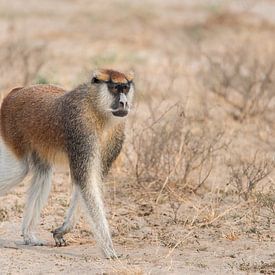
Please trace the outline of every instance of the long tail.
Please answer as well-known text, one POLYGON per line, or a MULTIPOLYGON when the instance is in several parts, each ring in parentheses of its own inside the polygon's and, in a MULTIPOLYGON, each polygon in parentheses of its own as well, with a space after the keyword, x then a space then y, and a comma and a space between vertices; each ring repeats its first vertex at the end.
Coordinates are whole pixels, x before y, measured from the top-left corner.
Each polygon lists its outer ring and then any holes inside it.
POLYGON ((12 188, 18 184, 24 179, 28 172, 28 163, 26 159, 18 159, 14 154, 3 141, 0 136, 0 196, 3 195, 12 188))

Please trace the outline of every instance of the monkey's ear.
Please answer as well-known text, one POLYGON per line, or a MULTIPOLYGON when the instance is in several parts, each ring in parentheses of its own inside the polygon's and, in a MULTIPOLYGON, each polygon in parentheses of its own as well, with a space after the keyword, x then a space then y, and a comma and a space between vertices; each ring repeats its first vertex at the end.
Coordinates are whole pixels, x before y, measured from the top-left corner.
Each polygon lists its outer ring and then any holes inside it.
POLYGON ((110 76, 109 75, 105 70, 96 70, 93 74, 92 81, 90 82, 94 83, 98 83, 104 81, 109 81, 110 76))
POLYGON ((131 71, 127 72, 125 75, 128 81, 133 81, 134 77, 134 73, 131 69, 131 71))

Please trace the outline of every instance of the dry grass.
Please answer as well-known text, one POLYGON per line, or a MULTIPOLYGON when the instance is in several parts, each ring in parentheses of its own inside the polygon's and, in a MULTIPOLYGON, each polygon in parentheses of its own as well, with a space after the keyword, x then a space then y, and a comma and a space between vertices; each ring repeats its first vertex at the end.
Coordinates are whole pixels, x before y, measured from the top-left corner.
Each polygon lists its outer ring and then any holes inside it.
POLYGON ((263 119, 270 117, 274 108, 275 100, 275 95, 274 90, 275 86, 274 73, 274 63, 273 56, 271 56, 265 60, 259 56, 254 56, 252 52, 248 52, 246 47, 235 50, 228 50, 224 53, 219 55, 211 54, 207 55, 208 65, 208 70, 205 79, 205 83, 214 94, 223 100, 225 105, 224 108, 232 118, 241 121, 254 118, 263 119))
POLYGON ((127 157, 127 162, 130 167, 126 169, 134 174, 128 176, 134 177, 137 183, 153 187, 161 191, 173 182, 183 189, 189 187, 194 191, 203 185, 210 174, 212 169, 214 159, 217 151, 223 149, 224 145, 222 141, 223 133, 222 129, 213 129, 213 132, 209 133, 208 128, 209 126, 207 120, 200 120, 195 117, 190 117, 186 115, 182 107, 178 105, 174 105, 163 112, 162 114, 148 117, 141 129, 134 129, 130 134, 131 138, 124 152, 124 156, 127 157))

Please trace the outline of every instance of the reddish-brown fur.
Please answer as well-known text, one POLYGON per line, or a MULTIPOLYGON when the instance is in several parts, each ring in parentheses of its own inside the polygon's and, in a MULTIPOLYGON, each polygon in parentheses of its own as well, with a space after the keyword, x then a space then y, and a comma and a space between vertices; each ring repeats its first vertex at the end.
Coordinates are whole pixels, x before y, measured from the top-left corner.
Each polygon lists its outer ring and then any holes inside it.
POLYGON ((63 149, 63 140, 58 119, 56 116, 57 110, 54 108, 57 108, 56 100, 65 93, 65 90, 55 86, 47 85, 36 85, 26 88, 16 88, 11 91, 3 101, 1 109, 1 134, 3 139, 16 155, 20 158, 28 152, 36 151, 41 153, 42 155, 47 156, 53 151, 57 150, 53 148, 59 148, 63 149))
POLYGON ((106 81, 111 81, 115 83, 126 83, 133 80, 133 76, 132 73, 125 74, 112 70, 107 69, 103 69, 97 72, 96 71, 96 75, 99 80, 106 81))

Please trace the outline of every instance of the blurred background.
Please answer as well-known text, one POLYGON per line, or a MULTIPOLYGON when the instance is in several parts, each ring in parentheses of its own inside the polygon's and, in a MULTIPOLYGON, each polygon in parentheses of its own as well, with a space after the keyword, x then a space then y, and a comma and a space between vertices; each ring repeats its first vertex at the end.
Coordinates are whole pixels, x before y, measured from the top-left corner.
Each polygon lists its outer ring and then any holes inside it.
MULTIPOLYGON (((55 84, 70 90, 79 84, 89 80, 94 68, 111 68, 122 71, 134 70, 136 77, 136 99, 129 120, 125 146, 106 183, 106 200, 115 244, 127 250, 132 247, 131 255, 135 255, 137 247, 145 251, 139 263, 129 260, 128 264, 136 267, 135 271, 143 273, 149 270, 173 270, 177 272, 188 272, 181 264, 188 262, 188 270, 200 272, 261 272, 267 274, 275 270, 274 253, 275 194, 274 190, 275 108, 275 1, 271 0, 170 0, 96 1, 80 0, 40 1, 0 0, 0 92, 1 100, 13 87, 34 84, 55 84), (162 262, 162 267, 156 267, 156 262, 162 262), (230 255, 225 254, 230 246, 230 255)), ((69 174, 65 171, 56 171, 53 192, 42 218, 42 230, 44 235, 51 230, 62 223, 69 200, 69 174)), ((26 185, 22 185, 0 201, 0 220, 4 223, 5 234, 9 234, 11 223, 15 224, 14 233, 19 230, 19 219, 22 214, 26 185)), ((69 241, 73 244, 92 242, 86 221, 82 218, 75 231, 69 235, 69 241)), ((18 273, 20 263, 26 259, 22 256, 11 270, 18 273)), ((3 264, 9 260, 12 254, 7 253, 3 258, 3 264)), ((79 263, 85 268, 85 260, 71 264, 76 268, 79 263)), ((63 262, 65 271, 71 260, 63 262)), ((52 261, 49 253, 43 262, 52 261)))

